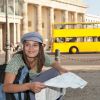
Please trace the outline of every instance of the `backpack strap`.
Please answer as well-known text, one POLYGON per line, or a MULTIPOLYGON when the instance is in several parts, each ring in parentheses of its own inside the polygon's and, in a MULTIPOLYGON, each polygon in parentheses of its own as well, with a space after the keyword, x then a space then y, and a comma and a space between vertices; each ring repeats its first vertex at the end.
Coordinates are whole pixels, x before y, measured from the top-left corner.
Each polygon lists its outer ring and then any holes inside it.
POLYGON ((0 83, 2 83, 3 85, 4 81, 5 73, 5 69, 7 64, 3 64, 1 65, 0 66, 0 83))
POLYGON ((3 85, 4 84, 0 83, 0 100, 6 100, 6 96, 4 92, 3 91, 3 85))
MULTIPOLYGON (((14 82, 14 84, 22 84, 28 82, 29 82, 29 71, 27 67, 28 66, 24 66, 18 70, 18 73, 14 82)), ((27 97, 25 96, 26 94, 26 92, 19 92, 17 93, 13 93, 15 94, 9 93, 8 92, 6 97, 9 98, 10 95, 11 99, 8 100, 27 100, 27 99, 23 97, 27 97)))

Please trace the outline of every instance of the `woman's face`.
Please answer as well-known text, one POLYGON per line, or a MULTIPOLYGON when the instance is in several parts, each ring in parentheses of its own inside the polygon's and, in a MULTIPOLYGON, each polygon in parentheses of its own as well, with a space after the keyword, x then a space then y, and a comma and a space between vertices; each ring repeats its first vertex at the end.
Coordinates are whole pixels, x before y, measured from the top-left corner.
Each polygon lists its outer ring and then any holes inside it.
POLYGON ((23 48, 24 51, 27 57, 32 58, 36 57, 38 55, 39 49, 39 43, 34 41, 25 41, 23 48))

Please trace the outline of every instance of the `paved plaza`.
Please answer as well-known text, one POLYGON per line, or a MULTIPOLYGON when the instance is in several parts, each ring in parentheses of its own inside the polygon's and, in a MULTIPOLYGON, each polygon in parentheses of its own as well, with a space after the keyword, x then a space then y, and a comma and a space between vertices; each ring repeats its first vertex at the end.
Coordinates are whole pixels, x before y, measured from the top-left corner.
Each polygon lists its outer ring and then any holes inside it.
POLYGON ((82 89, 72 89, 70 88, 66 89, 66 96, 65 94, 64 100, 100 100, 100 70, 91 70, 93 71, 89 70, 91 71, 87 70, 89 71, 76 71, 75 73, 80 76, 85 80, 88 82, 88 83, 86 87, 82 89))

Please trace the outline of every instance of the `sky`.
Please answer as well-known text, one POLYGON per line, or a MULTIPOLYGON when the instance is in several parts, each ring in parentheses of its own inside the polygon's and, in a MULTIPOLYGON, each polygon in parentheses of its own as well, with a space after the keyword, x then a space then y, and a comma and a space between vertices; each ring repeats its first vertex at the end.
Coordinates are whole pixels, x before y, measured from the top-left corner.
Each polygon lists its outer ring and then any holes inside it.
POLYGON ((96 15, 100 15, 100 0, 82 0, 88 5, 87 12, 87 13, 96 15))

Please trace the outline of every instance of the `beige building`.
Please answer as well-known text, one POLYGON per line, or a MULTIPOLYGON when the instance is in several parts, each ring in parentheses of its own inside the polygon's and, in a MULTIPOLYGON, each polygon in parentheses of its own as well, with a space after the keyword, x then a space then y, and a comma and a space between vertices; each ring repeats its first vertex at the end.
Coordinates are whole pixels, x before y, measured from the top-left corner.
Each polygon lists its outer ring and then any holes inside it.
MULTIPOLYGON (((56 22, 81 22, 85 21, 85 16, 86 8, 87 8, 85 4, 81 1, 83 0, 8 0, 8 14, 8 41, 11 41, 8 43, 13 43, 14 45, 18 42, 20 42, 20 39, 21 35, 26 33, 27 32, 36 31, 41 33, 41 34, 44 38, 44 43, 46 43, 46 50, 48 49, 50 45, 50 41, 52 37, 51 38, 52 32, 52 24, 56 22), (19 1, 21 2, 18 2, 19 1)), ((6 6, 4 0, 0 0, 1 1, 0 6, 0 52, 1 54, 4 50, 6 42, 6 19, 5 8, 6 6)))

